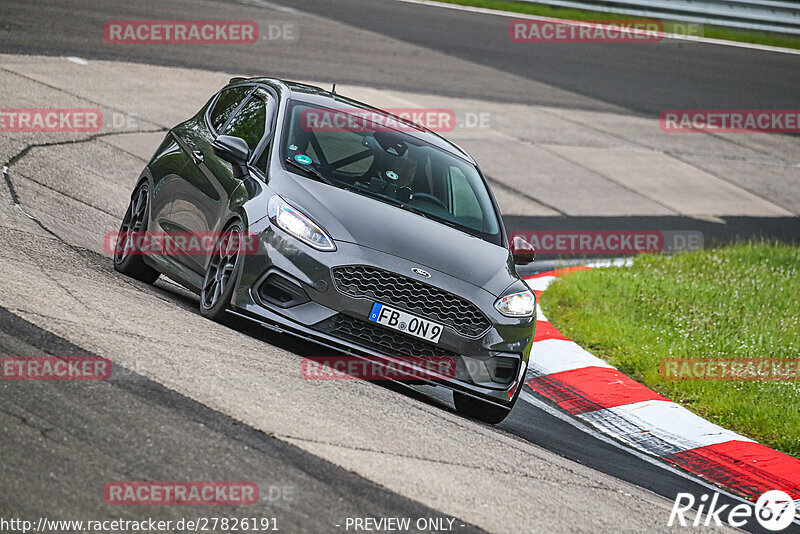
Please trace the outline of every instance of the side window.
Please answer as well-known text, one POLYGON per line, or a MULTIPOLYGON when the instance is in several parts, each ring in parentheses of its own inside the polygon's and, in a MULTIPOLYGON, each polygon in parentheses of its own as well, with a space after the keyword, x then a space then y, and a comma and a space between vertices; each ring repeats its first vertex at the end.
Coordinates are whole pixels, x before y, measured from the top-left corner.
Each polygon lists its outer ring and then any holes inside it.
POLYGON ((242 101, 252 89, 252 87, 236 87, 223 91, 218 98, 210 115, 210 119, 213 127, 217 132, 222 127, 230 116, 236 109, 242 101))
POLYGON ((264 149, 255 164, 256 168, 257 168, 266 173, 267 171, 268 161, 271 145, 273 143, 269 143, 264 149))
POLYGON ((468 180, 461 170, 456 167, 450 167, 449 171, 452 200, 452 213, 456 218, 469 223, 469 226, 478 229, 482 228, 482 222, 483 216, 480 204, 468 180))
POLYGON ((262 98, 253 95, 245 104, 235 116, 230 121, 222 134, 232 136, 239 137, 245 140, 249 146, 251 155, 265 133, 266 129, 267 112, 266 103, 262 98))

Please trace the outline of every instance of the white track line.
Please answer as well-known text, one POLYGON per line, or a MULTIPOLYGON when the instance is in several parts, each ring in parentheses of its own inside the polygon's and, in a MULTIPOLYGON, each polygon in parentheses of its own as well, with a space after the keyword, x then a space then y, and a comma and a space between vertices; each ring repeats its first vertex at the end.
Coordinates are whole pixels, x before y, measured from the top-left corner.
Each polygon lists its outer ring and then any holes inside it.
POLYGON ((546 290, 551 283, 557 279, 557 277, 551 275, 549 276, 544 276, 527 280, 525 280, 528 286, 533 290, 538 291, 542 291, 546 290))
POLYGON ((531 360, 529 365, 547 375, 589 367, 614 368, 610 364, 588 352, 573 341, 554 339, 549 339, 535 342, 531 360))
POLYGON ((604 432, 632 446, 648 452, 660 451, 659 456, 718 444, 731 441, 754 441, 714 424, 673 402, 660 400, 649 400, 581 414, 577 416, 604 432))
POLYGON ((536 307, 536 317, 537 321, 549 322, 544 314, 537 300, 536 307))
MULTIPOLYGON (((522 391, 519 398, 551 415, 605 442, 627 451, 637 457, 726 496, 751 505, 750 501, 732 494, 687 472, 682 471, 663 461, 664 456, 671 454, 732 441, 754 441, 710 422, 676 403, 666 400, 647 400, 575 415, 570 415, 548 404, 529 392, 522 391)), ((614 368, 573 342, 566 340, 549 339, 535 342, 529 367, 534 372, 527 376, 538 375, 547 376, 559 372, 590 367, 614 368)), ((533 290, 544 291, 558 277, 545 275, 537 278, 528 278, 524 280, 533 290)), ((601 267, 631 265, 632 258, 621 258, 616 260, 595 262, 591 267, 601 267)), ((800 513, 793 523, 800 525, 800 513)))
MULTIPOLYGON (((523 390, 520 395, 519 399, 530 404, 548 414, 582 431, 598 440, 613 446, 628 453, 637 458, 686 480, 746 505, 753 507, 754 503, 732 493, 721 487, 712 484, 674 467, 664 462, 659 458, 629 447, 580 422, 556 408, 551 406, 527 391, 523 390)), ((794 524, 800 525, 800 519, 795 519, 794 524)))

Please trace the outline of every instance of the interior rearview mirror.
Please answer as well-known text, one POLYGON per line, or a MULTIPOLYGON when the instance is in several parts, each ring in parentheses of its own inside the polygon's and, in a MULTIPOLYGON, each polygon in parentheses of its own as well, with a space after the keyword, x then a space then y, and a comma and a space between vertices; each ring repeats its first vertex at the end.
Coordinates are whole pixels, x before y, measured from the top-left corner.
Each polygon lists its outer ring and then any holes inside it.
POLYGON ((400 135, 390 132, 375 132, 374 138, 385 152, 397 157, 402 157, 408 150, 408 145, 398 136, 400 135))

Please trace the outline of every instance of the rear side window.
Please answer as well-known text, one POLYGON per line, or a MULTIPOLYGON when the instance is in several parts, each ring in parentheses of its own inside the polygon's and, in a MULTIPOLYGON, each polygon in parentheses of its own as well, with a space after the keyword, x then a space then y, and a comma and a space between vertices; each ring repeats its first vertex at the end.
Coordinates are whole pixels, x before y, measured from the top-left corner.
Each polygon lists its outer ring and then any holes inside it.
POLYGON ((252 91, 252 87, 237 87, 225 90, 219 96, 210 115, 210 120, 215 131, 219 131, 231 115, 248 94, 252 91))
POLYGON ((247 142, 251 156, 266 131, 267 111, 266 106, 266 102, 261 98, 257 96, 253 96, 231 120, 226 127, 222 134, 242 138, 247 142))

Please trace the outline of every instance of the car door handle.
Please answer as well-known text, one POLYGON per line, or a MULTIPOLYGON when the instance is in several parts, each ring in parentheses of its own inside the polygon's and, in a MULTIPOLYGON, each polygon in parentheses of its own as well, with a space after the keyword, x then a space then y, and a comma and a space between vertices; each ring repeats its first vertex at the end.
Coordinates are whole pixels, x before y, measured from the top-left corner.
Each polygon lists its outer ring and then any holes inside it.
POLYGON ((204 155, 202 151, 198 150, 195 150, 191 152, 192 161, 193 160, 198 165, 204 162, 204 155))

